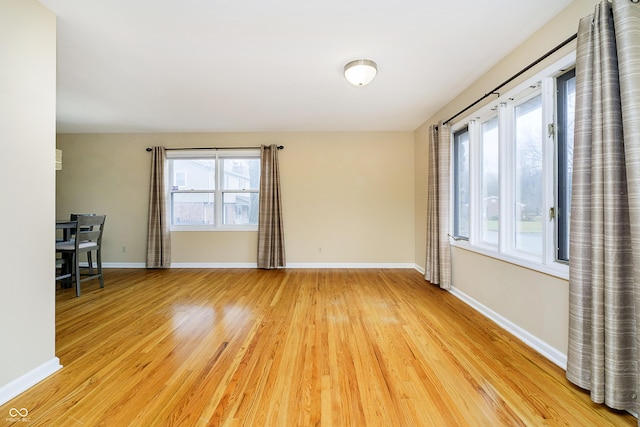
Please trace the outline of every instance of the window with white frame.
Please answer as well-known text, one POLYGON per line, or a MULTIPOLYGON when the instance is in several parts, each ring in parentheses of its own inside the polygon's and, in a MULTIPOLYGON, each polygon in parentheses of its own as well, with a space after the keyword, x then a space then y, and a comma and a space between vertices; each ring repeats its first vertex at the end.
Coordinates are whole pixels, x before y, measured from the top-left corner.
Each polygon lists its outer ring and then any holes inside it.
POLYGON ((454 202, 454 219, 453 223, 454 229, 453 235, 460 240, 468 240, 469 236, 469 224, 470 214, 469 209, 470 203, 469 198, 470 194, 469 155, 469 133, 467 128, 463 128, 453 133, 453 150, 454 168, 456 172, 454 175, 454 188, 457 190, 453 192, 454 202))
POLYGON ((557 248, 558 252, 557 257, 560 262, 569 262, 569 230, 572 174, 575 110, 576 78, 574 69, 564 73, 557 78, 557 105, 556 118, 557 152, 558 164, 567 166, 558 170, 557 183, 557 203, 555 211, 558 241, 557 248))
POLYGON ((478 110, 452 126, 452 234, 455 240, 454 244, 492 256, 564 277, 568 274, 567 268, 569 240, 568 233, 573 142, 573 124, 575 109, 575 52, 562 59, 498 98, 494 103, 478 110))
POLYGON ((198 150, 179 150, 167 152, 168 169, 170 178, 168 200, 171 219, 171 229, 176 231, 223 230, 257 230, 259 202, 260 156, 259 150, 198 150))

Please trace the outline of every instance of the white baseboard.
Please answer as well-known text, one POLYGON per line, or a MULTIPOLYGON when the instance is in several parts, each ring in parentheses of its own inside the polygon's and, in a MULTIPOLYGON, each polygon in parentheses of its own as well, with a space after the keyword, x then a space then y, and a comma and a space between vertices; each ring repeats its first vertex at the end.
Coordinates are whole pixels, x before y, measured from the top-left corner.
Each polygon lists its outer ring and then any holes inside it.
POLYGON ((555 364, 565 370, 567 365, 567 355, 561 352, 529 332, 464 293, 457 288, 453 287, 448 291, 471 307, 496 323, 501 327, 515 336, 555 364))
MULTIPOLYGON (((321 269, 338 268, 364 269, 365 268, 381 268, 385 269, 400 268, 416 268, 416 265, 411 263, 288 263, 285 268, 297 269, 302 268, 317 268, 321 269)), ((170 268, 258 268, 256 263, 172 263, 170 268)), ((111 262, 107 263, 103 263, 103 268, 146 268, 145 263, 126 263, 111 262)), ((80 264, 86 266, 88 263, 80 264)))
POLYGON ((171 263, 171 268, 200 268, 205 269, 228 268, 257 268, 257 263, 171 263))
POLYGON ((391 269, 400 268, 398 269, 414 268, 414 264, 408 263, 290 263, 285 267, 295 269, 306 268, 329 269, 367 269, 371 268, 386 269, 391 269))
MULTIPOLYGON (((114 262, 103 262, 102 266, 104 267, 102 268, 146 268, 146 267, 145 263, 134 263, 114 262)), ((87 266, 87 263, 81 263, 81 266, 87 266)))
POLYGON ((58 358, 55 357, 50 360, 35 368, 0 388, 0 405, 2 405, 54 373, 63 367, 62 366, 58 358))

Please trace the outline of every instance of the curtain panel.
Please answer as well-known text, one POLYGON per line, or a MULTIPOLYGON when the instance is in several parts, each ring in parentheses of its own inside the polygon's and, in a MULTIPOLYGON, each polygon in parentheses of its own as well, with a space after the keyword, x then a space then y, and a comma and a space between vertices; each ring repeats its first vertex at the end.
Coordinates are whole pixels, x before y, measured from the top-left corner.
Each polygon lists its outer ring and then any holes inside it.
POLYGON ((258 230, 258 253, 257 260, 258 268, 269 269, 281 268, 286 266, 283 219, 281 201, 280 179, 278 157, 278 149, 277 145, 263 146, 261 148, 261 161, 260 194, 258 230))
POLYGON ((427 232, 425 273, 425 279, 433 284, 438 285, 443 289, 451 289, 451 260, 449 236, 449 199, 451 182, 450 177, 450 158, 451 136, 450 127, 441 122, 436 126, 431 126, 429 130, 428 165, 427 222, 426 226, 427 232))
POLYGON ((166 197, 167 192, 166 163, 166 151, 164 147, 152 147, 152 155, 148 219, 146 266, 148 268, 169 268, 171 264, 171 252, 170 229, 166 197))
POLYGON ((639 340, 638 327, 640 320, 640 14, 640 5, 629 0, 613 0, 612 4, 605 0, 597 6, 594 15, 581 20, 578 31, 576 73, 576 107, 570 235, 569 328, 567 379, 590 392, 593 402, 604 403, 613 408, 637 413, 639 340))

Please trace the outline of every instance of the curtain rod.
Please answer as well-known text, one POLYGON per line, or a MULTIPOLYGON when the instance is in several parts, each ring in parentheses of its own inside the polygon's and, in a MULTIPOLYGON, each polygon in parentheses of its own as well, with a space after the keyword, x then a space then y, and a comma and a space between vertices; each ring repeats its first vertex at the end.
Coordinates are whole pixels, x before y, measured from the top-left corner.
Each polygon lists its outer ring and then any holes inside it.
MULTIPOLYGON (((165 150, 220 150, 243 149, 260 149, 260 146, 252 146, 250 147, 246 146, 244 147, 199 147, 169 148, 165 148, 165 150)), ((284 145, 279 145, 276 149, 280 150, 284 149, 284 145)), ((147 147, 146 150, 148 152, 152 151, 152 147, 147 147)))
POLYGON ((491 95, 501 95, 497 91, 511 82, 544 60, 564 47, 577 38, 577 33, 571 36, 561 43, 524 68, 517 73, 477 100, 454 115, 442 123, 446 124, 473 107, 491 95))

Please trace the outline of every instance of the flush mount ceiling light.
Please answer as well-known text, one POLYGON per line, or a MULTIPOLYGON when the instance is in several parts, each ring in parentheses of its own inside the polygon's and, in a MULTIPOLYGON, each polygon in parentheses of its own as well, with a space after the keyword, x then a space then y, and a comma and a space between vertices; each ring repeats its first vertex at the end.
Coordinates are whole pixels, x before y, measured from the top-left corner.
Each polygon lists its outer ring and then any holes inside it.
POLYGON ((375 62, 367 59, 359 59, 347 63, 344 68, 344 77, 352 84, 358 86, 363 86, 368 84, 373 80, 377 73, 377 66, 375 62))

